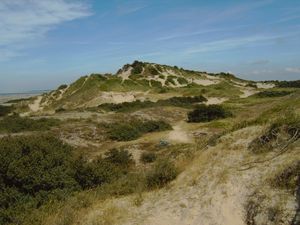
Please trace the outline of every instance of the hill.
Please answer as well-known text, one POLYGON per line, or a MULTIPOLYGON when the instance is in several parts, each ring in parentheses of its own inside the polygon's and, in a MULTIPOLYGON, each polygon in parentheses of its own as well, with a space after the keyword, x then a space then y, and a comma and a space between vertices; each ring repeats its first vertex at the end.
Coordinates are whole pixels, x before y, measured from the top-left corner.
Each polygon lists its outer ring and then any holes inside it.
POLYGON ((261 89, 272 88, 275 84, 271 82, 267 83, 242 80, 229 73, 221 73, 215 74, 188 70, 174 66, 170 66, 136 61, 131 64, 124 65, 116 74, 92 74, 88 76, 83 76, 73 83, 69 85, 61 85, 58 89, 45 94, 31 102, 29 109, 33 112, 46 112, 50 113, 56 110, 69 110, 96 107, 101 104, 106 103, 113 103, 132 102, 138 100, 144 101, 146 100, 155 101, 176 96, 193 96, 201 94, 210 99, 211 103, 242 97, 247 97, 257 92, 261 89))
POLYGON ((0 224, 41 225, 133 225, 197 225, 201 224, 228 225, 298 225, 300 216, 300 96, 299 81, 280 82, 276 81, 257 82, 242 80, 231 74, 220 73, 216 74, 186 70, 175 67, 150 63, 135 62, 130 65, 126 65, 113 75, 94 74, 82 77, 70 85, 63 85, 49 93, 27 99, 14 100, 7 106, 0 106, 0 224))

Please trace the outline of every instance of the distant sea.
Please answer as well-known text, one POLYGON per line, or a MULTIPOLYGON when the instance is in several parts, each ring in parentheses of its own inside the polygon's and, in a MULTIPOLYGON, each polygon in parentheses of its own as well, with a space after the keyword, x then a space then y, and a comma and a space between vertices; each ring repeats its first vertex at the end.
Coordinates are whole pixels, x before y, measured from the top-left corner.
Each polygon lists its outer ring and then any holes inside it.
POLYGON ((31 91, 22 93, 0 93, 0 104, 4 104, 8 101, 18 99, 25 98, 29 98, 38 95, 48 92, 50 91, 48 90, 39 90, 35 91, 31 91))
POLYGON ((0 96, 8 96, 23 95, 36 95, 46 93, 50 91, 51 90, 33 90, 33 91, 13 93, 0 93, 0 96))

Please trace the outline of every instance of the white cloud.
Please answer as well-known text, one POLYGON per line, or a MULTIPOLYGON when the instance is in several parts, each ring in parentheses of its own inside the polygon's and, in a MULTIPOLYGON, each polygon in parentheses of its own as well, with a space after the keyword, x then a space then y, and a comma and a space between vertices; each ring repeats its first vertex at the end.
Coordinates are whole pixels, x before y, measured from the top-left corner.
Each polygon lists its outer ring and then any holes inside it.
POLYGON ((266 35, 256 35, 254 36, 243 37, 237 38, 232 38, 221 40, 214 41, 210 41, 186 50, 184 54, 191 54, 208 52, 221 51, 232 49, 253 44, 256 45, 261 43, 265 43, 269 44, 271 42, 270 41, 274 40, 280 36, 266 35))
POLYGON ((252 74, 256 75, 267 74, 273 73, 273 71, 268 69, 263 69, 265 70, 256 70, 252 71, 252 74))
POLYGON ((17 55, 16 46, 17 44, 19 49, 25 48, 25 42, 31 40, 35 40, 44 36, 52 28, 62 23, 91 15, 88 5, 77 0, 73 1, 61 0, 0 0, 0 52, 1 50, 0 60, 3 59, 12 57, 17 55))
POLYGON ((300 68, 295 68, 289 67, 285 69, 287 72, 298 73, 300 73, 300 68))

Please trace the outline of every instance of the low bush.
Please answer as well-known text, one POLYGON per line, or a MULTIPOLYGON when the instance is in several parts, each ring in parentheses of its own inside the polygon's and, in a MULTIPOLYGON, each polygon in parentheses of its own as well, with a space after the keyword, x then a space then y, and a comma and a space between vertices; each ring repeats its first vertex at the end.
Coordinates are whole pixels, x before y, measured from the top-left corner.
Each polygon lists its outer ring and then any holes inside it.
POLYGON ((119 178, 124 174, 122 169, 107 160, 101 158, 101 157, 91 162, 89 162, 81 156, 79 159, 75 161, 74 166, 74 175, 75 179, 77 182, 81 187, 83 189, 93 188, 101 185, 109 183, 119 178))
MULTIPOLYGON (((187 107, 191 107, 194 105, 192 104, 201 103, 207 101, 207 99, 201 95, 197 96, 176 97, 174 97, 163 100, 158 100, 157 102, 147 101, 143 101, 137 100, 133 102, 126 102, 117 104, 111 103, 107 103, 99 105, 98 108, 103 109, 109 111, 121 112, 132 111, 144 108, 156 107, 161 106, 166 106, 187 107)), ((160 89, 163 90, 167 90, 165 89, 160 89)))
POLYGON ((106 158, 104 159, 110 163, 117 165, 121 167, 128 168, 133 165, 134 165, 134 161, 131 153, 130 153, 126 150, 124 150, 112 149, 105 153, 106 158))
POLYGON ((162 187, 170 182, 176 178, 178 174, 178 170, 177 169, 173 163, 167 160, 163 160, 159 161, 155 164, 153 169, 146 175, 147 184, 148 188, 157 188, 162 187))
POLYGON ((129 141, 134 140, 142 136, 143 134, 153 132, 168 130, 172 129, 171 125, 167 123, 164 121, 148 121, 132 120, 132 121, 120 123, 106 124, 104 124, 104 126, 108 131, 108 135, 110 139, 120 141, 129 141))
POLYGON ((157 158, 155 153, 151 152, 144 152, 141 154, 141 158, 140 159, 142 163, 151 163, 155 161, 156 159, 157 158))
POLYGON ((223 108, 222 106, 218 105, 207 105, 209 106, 203 105, 199 105, 192 111, 188 113, 188 122, 208 122, 216 119, 220 119, 225 118, 232 115, 231 114, 231 113, 223 108))
POLYGON ((143 62, 135 61, 134 62, 131 66, 133 67, 133 68, 131 72, 131 75, 141 74, 143 72, 143 68, 144 64, 143 62))
POLYGON ((109 138, 113 140, 120 141, 129 141, 134 140, 140 137, 141 136, 141 132, 135 127, 130 124, 124 123, 120 124, 112 124, 109 129, 108 132, 109 138))
POLYGON ((288 95, 292 93, 293 92, 285 91, 263 91, 261 92, 260 92, 254 95, 255 96, 260 98, 271 97, 280 97, 288 95))
POLYGON ((0 139, 0 224, 21 224, 22 219, 18 217, 27 211, 27 210, 37 208, 47 201, 52 198, 60 198, 65 196, 72 191, 78 190, 79 186, 73 177, 71 153, 71 147, 63 143, 59 140, 52 136, 25 136, 23 137, 7 137, 0 139))
POLYGON ((112 150, 107 153, 103 159, 101 157, 91 161, 82 157, 75 158, 73 155, 73 148, 51 135, 30 135, 32 136, 9 137, 0 138, 0 225, 13 224, 22 224, 23 220, 35 210, 51 202, 55 202, 65 200, 76 192, 97 187, 102 191, 104 195, 111 194, 122 194, 131 193, 137 188, 137 184, 142 186, 142 182, 145 183, 144 178, 139 174, 133 174, 130 167, 135 164, 130 153, 124 150, 112 150), (107 188, 112 189, 113 187, 118 189, 114 190, 107 190, 107 188))
POLYGON ((159 72, 155 67, 151 66, 150 68, 149 66, 149 70, 150 74, 154 75, 158 75, 159 73, 159 72))
POLYGON ((12 112, 13 108, 12 106, 6 106, 0 105, 0 117, 6 116, 12 112))
POLYGON ((300 88, 300 80, 297 80, 293 81, 277 81, 277 85, 278 87, 282 87, 287 88, 285 87, 290 88, 300 88))
POLYGON ((49 129, 54 126, 58 126, 60 124, 60 120, 56 119, 40 118, 42 119, 32 119, 24 117, 24 118, 23 118, 16 115, 12 116, 9 116, 5 117, 1 120, 0 121, 0 133, 2 132, 6 132, 11 133, 9 132, 16 133, 26 131, 44 131, 49 129))

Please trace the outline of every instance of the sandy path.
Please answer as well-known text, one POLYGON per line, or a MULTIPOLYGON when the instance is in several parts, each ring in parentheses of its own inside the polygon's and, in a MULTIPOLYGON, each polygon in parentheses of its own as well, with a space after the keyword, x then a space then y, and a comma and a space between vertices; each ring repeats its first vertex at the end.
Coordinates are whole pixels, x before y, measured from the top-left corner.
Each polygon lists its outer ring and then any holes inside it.
POLYGON ((240 90, 244 93, 241 95, 240 94, 240 98, 246 98, 255 94, 259 92, 258 91, 254 89, 242 89, 240 90))
POLYGON ((229 99, 225 98, 211 97, 213 98, 207 98, 207 102, 205 102, 206 105, 221 104, 229 99))
POLYGON ((28 105, 31 111, 34 112, 38 112, 41 108, 41 102, 43 97, 42 96, 38 96, 36 100, 31 104, 28 105))
POLYGON ((166 139, 170 141, 170 142, 183 143, 189 143, 193 142, 193 140, 189 135, 184 129, 183 126, 184 126, 184 122, 181 122, 179 123, 173 127, 173 129, 168 135, 166 139))

